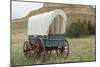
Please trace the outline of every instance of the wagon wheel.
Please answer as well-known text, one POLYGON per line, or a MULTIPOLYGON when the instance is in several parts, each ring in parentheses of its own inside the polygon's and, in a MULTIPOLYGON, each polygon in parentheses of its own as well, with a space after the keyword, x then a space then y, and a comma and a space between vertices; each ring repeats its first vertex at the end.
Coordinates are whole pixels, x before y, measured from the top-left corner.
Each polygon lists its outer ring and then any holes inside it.
POLYGON ((31 55, 30 47, 28 43, 28 41, 25 41, 23 46, 23 50, 24 56, 26 56, 30 57, 31 55))
POLYGON ((61 44, 59 49, 59 45, 56 51, 58 57, 59 56, 60 56, 64 58, 64 59, 68 57, 69 51, 69 45, 67 39, 64 44, 66 44, 66 49, 65 46, 62 45, 61 44))
POLYGON ((65 49, 63 45, 60 44, 60 48, 59 45, 56 50, 56 52, 57 56, 58 56, 62 55, 65 49))
POLYGON ((67 53, 66 54, 65 58, 63 59, 66 59, 68 57, 69 53, 69 44, 67 40, 65 41, 67 45, 65 49, 67 53))
POLYGON ((41 37, 37 37, 35 41, 35 46, 34 47, 37 60, 40 60, 40 62, 44 62, 45 58, 45 48, 43 40, 41 37))

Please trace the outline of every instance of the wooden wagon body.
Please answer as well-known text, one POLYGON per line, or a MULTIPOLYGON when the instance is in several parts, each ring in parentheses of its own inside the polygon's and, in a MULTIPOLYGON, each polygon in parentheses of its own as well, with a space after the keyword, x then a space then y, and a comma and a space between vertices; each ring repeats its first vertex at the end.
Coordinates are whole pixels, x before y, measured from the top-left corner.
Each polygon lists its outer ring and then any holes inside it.
MULTIPOLYGON (((66 39, 67 37, 66 38, 67 34, 65 33, 61 34, 57 33, 52 33, 47 35, 46 35, 42 37, 44 42, 45 48, 51 48, 56 47, 60 47, 60 45, 63 45, 64 47, 68 44, 64 44, 66 43, 66 39)), ((30 43, 33 43, 35 42, 35 38, 34 35, 29 35, 29 37, 28 38, 30 43)), ((33 44, 33 45, 34 45, 35 44, 33 44)))

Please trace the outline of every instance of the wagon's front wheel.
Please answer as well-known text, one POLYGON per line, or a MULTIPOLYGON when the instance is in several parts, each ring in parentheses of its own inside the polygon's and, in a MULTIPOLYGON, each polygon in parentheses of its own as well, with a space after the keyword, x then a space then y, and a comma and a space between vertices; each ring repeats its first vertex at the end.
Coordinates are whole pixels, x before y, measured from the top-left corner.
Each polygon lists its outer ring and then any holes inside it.
POLYGON ((40 63, 45 61, 45 52, 46 54, 45 49, 44 42, 42 38, 40 37, 38 37, 35 41, 35 47, 34 47, 36 55, 37 61, 40 61, 40 63))
POLYGON ((23 45, 23 52, 24 56, 31 56, 31 52, 28 44, 28 41, 25 41, 23 45))

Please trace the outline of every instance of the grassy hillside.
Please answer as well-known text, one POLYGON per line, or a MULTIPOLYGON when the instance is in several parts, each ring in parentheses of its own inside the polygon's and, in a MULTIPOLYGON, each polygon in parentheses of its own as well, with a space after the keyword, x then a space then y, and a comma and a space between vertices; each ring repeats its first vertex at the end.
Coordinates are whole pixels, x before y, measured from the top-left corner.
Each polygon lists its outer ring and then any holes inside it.
POLYGON ((95 12, 95 8, 92 7, 88 5, 72 5, 60 4, 46 3, 48 4, 44 4, 44 7, 37 10, 31 11, 24 17, 13 19, 13 22, 23 22, 21 23, 26 22, 27 22, 30 17, 35 15, 47 12, 57 9, 61 9, 64 10, 65 13, 67 17, 67 21, 69 25, 71 23, 74 22, 78 22, 76 21, 80 18, 82 22, 84 20, 89 21, 90 20, 92 24, 94 24, 95 26, 96 21, 95 16, 96 18, 95 14, 96 16, 95 12))
POLYGON ((11 32, 12 30, 11 34, 24 33, 24 32, 27 33, 27 21, 22 21, 24 22, 20 22, 16 23, 18 22, 11 23, 11 32))
MULTIPOLYGON (((95 16, 91 15, 77 14, 79 15, 75 14, 74 15, 72 14, 73 15, 69 14, 71 15, 66 15, 67 17, 67 29, 69 25, 74 22, 78 22, 78 20, 79 18, 82 23, 85 19, 88 24, 88 20, 89 22, 90 20, 92 25, 96 25, 95 16)), ((18 22, 20 21, 16 22, 12 22, 11 24, 12 28, 11 27, 12 31, 16 30, 16 33, 18 29, 22 29, 18 32, 22 32, 23 30, 27 30, 28 18, 24 20, 23 18, 23 21, 18 22)))

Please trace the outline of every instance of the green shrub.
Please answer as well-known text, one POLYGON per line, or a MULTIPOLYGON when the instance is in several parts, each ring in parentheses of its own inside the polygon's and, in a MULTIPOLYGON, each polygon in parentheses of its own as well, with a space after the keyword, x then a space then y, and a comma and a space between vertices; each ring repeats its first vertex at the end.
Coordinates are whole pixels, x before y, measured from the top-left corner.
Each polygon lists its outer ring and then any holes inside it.
POLYGON ((70 25, 67 31, 69 37, 80 37, 82 35, 89 35, 88 26, 86 22, 84 22, 86 21, 82 22, 80 20, 79 18, 78 22, 70 24, 70 25))
POLYGON ((96 29, 95 25, 92 25, 90 19, 88 22, 88 27, 89 33, 90 35, 94 35, 96 31, 96 29))

